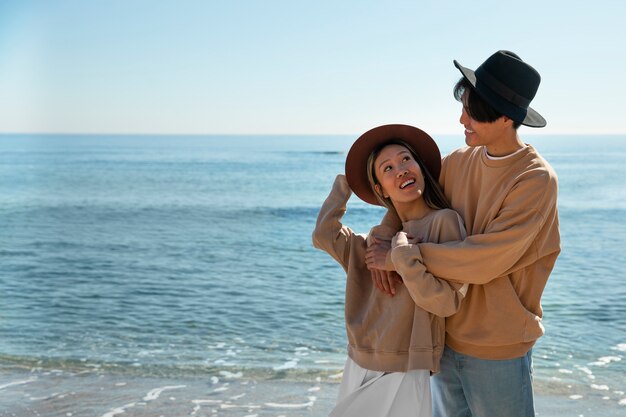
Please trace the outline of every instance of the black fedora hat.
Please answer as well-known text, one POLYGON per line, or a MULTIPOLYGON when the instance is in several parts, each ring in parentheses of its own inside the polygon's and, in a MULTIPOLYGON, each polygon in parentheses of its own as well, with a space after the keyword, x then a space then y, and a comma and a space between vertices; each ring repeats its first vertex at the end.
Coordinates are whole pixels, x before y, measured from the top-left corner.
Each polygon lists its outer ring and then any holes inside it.
POLYGON ((529 106, 536 93, 540 83, 540 75, 535 69, 525 62, 517 55, 509 51, 502 50, 495 53, 474 71, 462 66, 454 59, 454 65, 459 69, 463 76, 473 87, 477 94, 497 111, 517 122, 530 127, 542 127, 546 126, 546 121, 542 116, 529 106))
POLYGON ((371 153, 388 142, 395 140, 399 140, 409 145, 419 156, 428 171, 435 179, 439 178, 441 167, 441 155, 438 147, 434 140, 425 132, 417 127, 401 124, 390 124, 376 127, 362 134, 354 143, 350 149, 346 158, 345 173, 348 184, 354 193, 365 202, 375 205, 381 205, 369 183, 367 163, 371 153))

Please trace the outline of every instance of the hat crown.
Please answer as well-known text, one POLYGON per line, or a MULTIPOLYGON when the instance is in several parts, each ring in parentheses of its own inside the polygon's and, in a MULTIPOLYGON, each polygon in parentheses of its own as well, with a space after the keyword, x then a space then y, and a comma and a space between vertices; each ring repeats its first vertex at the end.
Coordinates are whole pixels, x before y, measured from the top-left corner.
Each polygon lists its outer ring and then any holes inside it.
POLYGON ((495 53, 484 62, 475 72, 477 82, 485 83, 487 87, 513 102, 521 107, 527 108, 530 102, 536 95, 541 79, 540 75, 533 67, 521 60, 519 56, 512 52, 504 50, 495 53), (525 99, 517 103, 514 94, 525 99))

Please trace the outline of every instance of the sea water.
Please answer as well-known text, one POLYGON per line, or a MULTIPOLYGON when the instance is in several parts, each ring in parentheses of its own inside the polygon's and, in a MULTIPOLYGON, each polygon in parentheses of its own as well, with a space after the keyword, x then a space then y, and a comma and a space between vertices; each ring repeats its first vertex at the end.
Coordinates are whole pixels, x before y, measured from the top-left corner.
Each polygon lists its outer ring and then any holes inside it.
MULTIPOLYGON (((19 386, 27 393, 30 382, 59 374, 141 377, 173 381, 193 377, 214 379, 316 381, 337 378, 345 361, 346 345, 343 316, 344 272, 328 255, 311 247, 311 235, 319 208, 329 191, 336 174, 343 172, 346 153, 355 137, 349 136, 150 136, 0 135, 0 375, 11 375, 11 379, 0 380, 0 404, 10 409, 21 400, 11 391, 19 386), (14 379, 16 370, 26 370, 24 376, 14 379)), ((596 397, 619 409, 626 404, 626 161, 626 136, 526 136, 559 174, 559 206, 563 249, 545 291, 543 299, 545 334, 533 350, 536 391, 575 400, 596 397)), ((385 211, 352 198, 343 222, 361 233, 378 223, 385 211)), ((435 137, 444 154, 463 144, 462 136, 435 137)), ((184 385, 171 384, 145 398, 156 398, 165 390, 182 390, 184 385)))

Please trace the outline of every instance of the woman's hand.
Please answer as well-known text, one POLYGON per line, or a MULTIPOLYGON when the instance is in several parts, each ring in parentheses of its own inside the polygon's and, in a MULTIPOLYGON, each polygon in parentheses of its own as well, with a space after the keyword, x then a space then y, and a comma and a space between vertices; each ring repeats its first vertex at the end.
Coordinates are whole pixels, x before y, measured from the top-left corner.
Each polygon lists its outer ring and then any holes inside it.
POLYGON ((407 233, 402 231, 400 231, 392 238, 391 245, 392 248, 395 248, 399 246, 407 246, 409 243, 409 237, 407 233))
POLYGON ((401 278, 397 272, 393 271, 388 271, 375 269, 371 269, 371 274, 372 280, 377 289, 386 294, 392 297, 395 296, 397 286, 403 283, 401 278))
POLYGON ((406 232, 400 231, 392 238, 391 243, 391 248, 395 248, 399 246, 406 246, 410 244, 418 244, 423 242, 423 238, 419 237, 415 238, 407 234, 406 232))
POLYGON ((390 242, 372 236, 370 245, 366 251, 366 264, 371 273, 372 280, 377 289, 384 293, 393 297, 396 292, 396 286, 402 284, 401 277, 394 271, 386 270, 386 263, 387 255, 391 247, 390 242))

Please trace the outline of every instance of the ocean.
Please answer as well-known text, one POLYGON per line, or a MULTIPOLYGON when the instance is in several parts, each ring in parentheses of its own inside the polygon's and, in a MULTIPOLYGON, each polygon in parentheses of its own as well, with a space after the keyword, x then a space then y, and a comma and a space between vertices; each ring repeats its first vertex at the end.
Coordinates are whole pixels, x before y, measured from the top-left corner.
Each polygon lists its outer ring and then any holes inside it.
MULTIPOLYGON (((1 135, 0 140, 0 416, 250 415, 266 416, 326 415, 332 405, 346 354, 343 316, 344 272, 328 255, 311 247, 311 235, 318 211, 337 173, 342 173, 346 154, 355 136, 243 136, 1 135)), ((521 136, 539 150, 560 176, 559 206, 563 249, 543 296, 545 334, 533 349, 535 392, 547 399, 544 410, 557 403, 584 416, 626 413, 626 171, 626 136, 525 136, 521 136)), ((366 232, 385 215, 381 208, 369 206, 352 197, 344 222, 358 232, 366 232)), ((464 144, 461 136, 434 136, 444 154, 464 144)))

